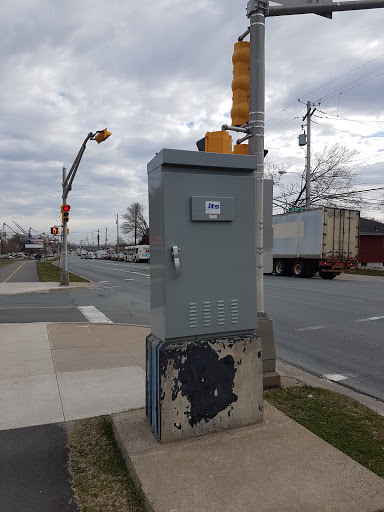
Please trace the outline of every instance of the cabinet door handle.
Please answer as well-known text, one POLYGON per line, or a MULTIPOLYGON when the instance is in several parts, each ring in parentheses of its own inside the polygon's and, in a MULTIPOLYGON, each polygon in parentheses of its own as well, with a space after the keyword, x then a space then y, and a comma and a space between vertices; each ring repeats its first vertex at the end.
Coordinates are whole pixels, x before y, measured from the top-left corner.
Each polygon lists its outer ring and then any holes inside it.
POLYGON ((179 250, 178 246, 172 246, 171 248, 171 252, 172 256, 175 266, 176 276, 177 278, 181 276, 181 269, 179 255, 180 248, 179 250))

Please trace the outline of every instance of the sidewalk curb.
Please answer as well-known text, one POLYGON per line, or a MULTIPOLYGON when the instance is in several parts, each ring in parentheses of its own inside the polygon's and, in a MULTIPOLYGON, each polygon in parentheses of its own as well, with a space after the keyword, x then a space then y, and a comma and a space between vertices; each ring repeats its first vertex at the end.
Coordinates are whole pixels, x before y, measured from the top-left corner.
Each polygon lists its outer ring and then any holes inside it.
POLYGON ((290 387, 305 385, 327 389, 349 397, 368 407, 380 415, 384 417, 384 402, 376 398, 357 391, 342 384, 325 379, 317 375, 312 374, 307 371, 294 366, 281 360, 277 359, 277 371, 281 377, 281 387, 285 388, 290 387))

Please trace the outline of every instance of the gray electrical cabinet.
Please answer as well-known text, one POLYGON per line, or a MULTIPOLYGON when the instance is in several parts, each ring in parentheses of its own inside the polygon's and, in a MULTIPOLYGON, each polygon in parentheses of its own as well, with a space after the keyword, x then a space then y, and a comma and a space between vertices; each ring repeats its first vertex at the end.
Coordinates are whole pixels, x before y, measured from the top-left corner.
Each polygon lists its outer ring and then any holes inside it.
POLYGON ((162 341, 204 337, 225 333, 235 334, 255 331, 257 325, 255 241, 255 183, 253 172, 256 167, 256 157, 248 156, 163 149, 148 165, 151 271, 150 287, 151 295, 151 333, 162 341))

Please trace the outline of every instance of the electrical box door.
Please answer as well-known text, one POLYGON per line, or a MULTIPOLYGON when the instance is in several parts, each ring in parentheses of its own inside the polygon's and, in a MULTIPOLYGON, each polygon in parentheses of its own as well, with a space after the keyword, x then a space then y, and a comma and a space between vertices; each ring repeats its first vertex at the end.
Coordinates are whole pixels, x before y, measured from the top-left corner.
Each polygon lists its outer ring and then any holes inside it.
POLYGON ((163 150, 148 164, 151 268, 151 321, 152 333, 163 341, 185 338, 206 337, 219 334, 252 332, 257 326, 255 240, 255 180, 253 174, 256 164, 256 158, 252 156, 232 155, 171 150, 163 150))

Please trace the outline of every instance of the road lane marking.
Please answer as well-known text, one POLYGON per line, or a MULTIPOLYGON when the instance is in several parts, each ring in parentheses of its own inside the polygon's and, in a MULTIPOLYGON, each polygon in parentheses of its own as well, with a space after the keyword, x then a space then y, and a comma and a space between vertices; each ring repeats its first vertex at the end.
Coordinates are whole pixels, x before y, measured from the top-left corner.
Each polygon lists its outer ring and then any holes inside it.
POLYGON ((130 281, 135 280, 132 278, 123 278, 125 279, 123 280, 130 281))
POLYGON ((338 374, 324 374, 326 375, 322 375, 322 377, 323 379, 336 382, 348 379, 349 377, 344 375, 338 374))
POLYGON ((21 268, 26 262, 23 262, 8 278, 4 281, 2 282, 5 283, 21 268))
POLYGON ((94 265, 96 267, 106 269, 110 269, 116 271, 128 273, 141 275, 149 278, 151 276, 147 273, 145 274, 143 273, 132 271, 120 269, 115 268, 111 267, 98 266, 94 265))
POLYGON ((364 322, 373 321, 377 320, 384 319, 384 316, 374 316, 376 317, 372 317, 361 319, 355 320, 355 322, 364 322))
POLYGON ((108 281, 101 281, 97 283, 101 284, 107 284, 110 282, 108 281))
POLYGON ((103 313, 93 306, 78 306, 78 308, 84 316, 88 319, 90 323, 113 323, 110 319, 103 314, 103 313))
POLYGON ((298 331, 316 330, 325 328, 328 326, 312 326, 308 327, 302 328, 294 329, 298 331))

